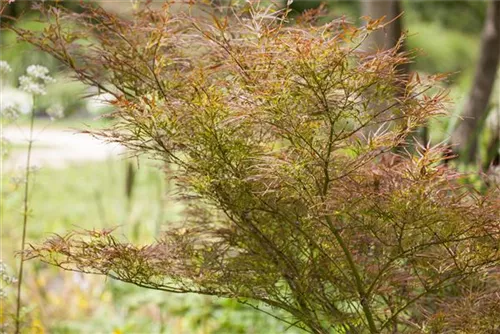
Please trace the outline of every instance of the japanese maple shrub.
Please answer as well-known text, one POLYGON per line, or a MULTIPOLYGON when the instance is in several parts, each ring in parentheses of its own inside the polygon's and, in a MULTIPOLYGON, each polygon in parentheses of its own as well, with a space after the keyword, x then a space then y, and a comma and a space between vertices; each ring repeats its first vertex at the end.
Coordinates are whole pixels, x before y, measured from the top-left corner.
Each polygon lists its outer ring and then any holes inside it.
POLYGON ((406 141, 415 129, 443 110, 444 93, 436 87, 440 77, 403 76, 396 69, 409 58, 393 49, 372 53, 363 52, 363 41, 372 30, 380 28, 381 21, 370 21, 361 29, 339 20, 320 26, 290 24, 285 13, 247 3, 211 14, 199 6, 165 4, 161 9, 141 8, 129 20, 88 4, 80 15, 52 7, 40 8, 50 23, 41 34, 12 27, 22 37, 64 62, 80 80, 114 96, 115 115, 120 121, 115 127, 97 135, 165 162, 178 191, 177 199, 185 205, 183 224, 171 225, 158 242, 143 247, 121 242, 109 231, 76 232, 50 239, 33 249, 28 254, 66 269, 104 275, 147 288, 180 293, 190 292, 232 298, 255 305, 262 303, 287 311, 286 321, 311 333, 454 332, 459 328, 472 334, 497 330, 499 245, 498 193, 479 195, 459 186, 457 174, 440 165, 443 148, 423 146, 404 154, 406 141))

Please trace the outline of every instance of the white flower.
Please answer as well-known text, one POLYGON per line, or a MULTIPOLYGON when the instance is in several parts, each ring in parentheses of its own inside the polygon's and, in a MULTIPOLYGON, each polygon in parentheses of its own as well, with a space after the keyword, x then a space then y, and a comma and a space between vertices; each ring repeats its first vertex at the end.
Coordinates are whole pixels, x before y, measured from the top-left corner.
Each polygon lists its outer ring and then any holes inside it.
POLYGON ((0 113, 5 119, 12 121, 16 120, 19 116, 21 112, 20 111, 19 106, 17 105, 10 104, 3 108, 0 113))
MULTIPOLYGON (((0 280, 7 284, 12 284, 17 282, 17 278, 13 276, 12 276, 8 273, 8 269, 6 265, 2 262, 0 262, 0 280)), ((4 291, 2 290, 0 290, 0 291, 4 291)))
POLYGON ((12 70, 9 64, 5 61, 0 61, 0 76, 6 75, 7 74, 11 72, 12 70))
POLYGON ((49 71, 46 67, 39 65, 29 65, 26 71, 28 75, 28 76, 39 79, 43 80, 45 84, 54 82, 55 81, 52 77, 48 75, 49 71))
POLYGON ((20 89, 28 93, 35 95, 45 95, 46 93, 45 88, 46 84, 51 83, 56 81, 52 77, 48 75, 49 71, 46 67, 39 65, 31 65, 26 69, 27 75, 19 76, 20 89))
POLYGON ((37 82, 35 78, 28 76, 24 76, 19 77, 20 89, 28 93, 35 95, 46 95, 45 84, 41 82, 37 82))
POLYGON ((64 117, 64 109, 62 105, 60 104, 56 104, 51 106, 46 110, 46 112, 51 118, 52 119, 58 119, 64 117))
POLYGON ((26 71, 28 75, 35 77, 43 78, 45 76, 49 73, 49 71, 46 67, 39 65, 31 65, 27 67, 26 71))

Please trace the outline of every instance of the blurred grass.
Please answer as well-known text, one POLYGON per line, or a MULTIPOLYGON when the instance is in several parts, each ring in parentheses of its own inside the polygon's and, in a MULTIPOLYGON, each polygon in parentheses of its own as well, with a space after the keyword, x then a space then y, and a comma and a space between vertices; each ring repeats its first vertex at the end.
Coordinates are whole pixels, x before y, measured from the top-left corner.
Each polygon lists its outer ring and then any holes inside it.
POLYGON ((474 65, 478 57, 479 43, 479 39, 477 35, 471 35, 461 32, 447 29, 437 23, 426 22, 413 22, 406 27, 409 31, 409 36, 407 40, 409 50, 417 50, 421 52, 418 56, 416 61, 412 67, 413 70, 422 71, 428 73, 453 73, 468 76, 474 69, 474 65))

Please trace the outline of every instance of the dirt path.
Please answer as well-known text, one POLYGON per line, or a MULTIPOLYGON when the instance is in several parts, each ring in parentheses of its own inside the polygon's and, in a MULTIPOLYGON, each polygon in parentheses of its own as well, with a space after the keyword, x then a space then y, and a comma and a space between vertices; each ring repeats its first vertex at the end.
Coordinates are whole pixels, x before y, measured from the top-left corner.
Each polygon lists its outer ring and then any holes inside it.
MULTIPOLYGON (((92 161, 100 161, 112 158, 119 158, 124 151, 123 147, 116 144, 111 144, 105 143, 87 134, 83 134, 73 129, 50 129, 36 128, 34 131, 34 140, 32 154, 32 166, 43 167, 64 168, 70 165, 92 161)), ((2 129, 1 136, 7 139, 15 147, 11 151, 7 159, 2 163, 5 170, 22 167, 26 166, 26 154, 29 136, 29 128, 25 127, 14 127, 13 126, 2 129)))

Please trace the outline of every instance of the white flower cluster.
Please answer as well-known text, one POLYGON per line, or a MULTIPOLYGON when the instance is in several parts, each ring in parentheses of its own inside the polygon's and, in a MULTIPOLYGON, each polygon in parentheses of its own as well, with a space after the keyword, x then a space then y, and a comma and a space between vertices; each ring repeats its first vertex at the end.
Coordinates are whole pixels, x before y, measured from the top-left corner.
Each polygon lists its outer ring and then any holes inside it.
POLYGON ((50 106, 46 111, 46 112, 50 117, 52 119, 58 119, 64 117, 64 108, 60 103, 50 106))
POLYGON ((38 78, 41 79, 47 83, 52 82, 54 82, 54 79, 48 75, 49 71, 46 67, 39 65, 31 65, 27 67, 26 72, 28 75, 34 78, 38 78))
POLYGON ((0 61, 0 76, 3 76, 11 72, 12 70, 9 64, 5 61, 0 61))
POLYGON ((21 113, 18 105, 14 105, 10 104, 12 105, 8 105, 3 108, 0 113, 4 119, 5 118, 7 120, 13 121, 17 119, 20 115, 21 113))
POLYGON ((28 93, 35 95, 45 95, 46 93, 44 84, 40 82, 38 82, 31 77, 25 76, 24 75, 20 77, 19 78, 20 89, 28 93))
POLYGON ((35 95, 46 95, 46 89, 45 91, 46 84, 51 83, 56 81, 52 77, 48 75, 49 71, 46 67, 39 65, 30 65, 26 71, 27 75, 19 76, 20 89, 28 93, 35 95))
MULTIPOLYGON (((16 283, 17 279, 9 274, 8 272, 8 268, 7 267, 1 259, 0 262, 0 303, 4 304, 3 303, 3 300, 7 298, 8 296, 8 286, 16 283)), ((7 322, 3 321, 0 325, 0 333, 8 333, 7 329, 8 327, 7 322)))
MULTIPOLYGON (((14 277, 8 274, 6 265, 0 259, 0 279, 7 285, 13 284, 17 282, 17 278, 14 277)), ((0 299, 5 297, 6 295, 6 291, 2 289, 0 289, 0 299)), ((3 283, 2 286, 4 286, 3 283)))

